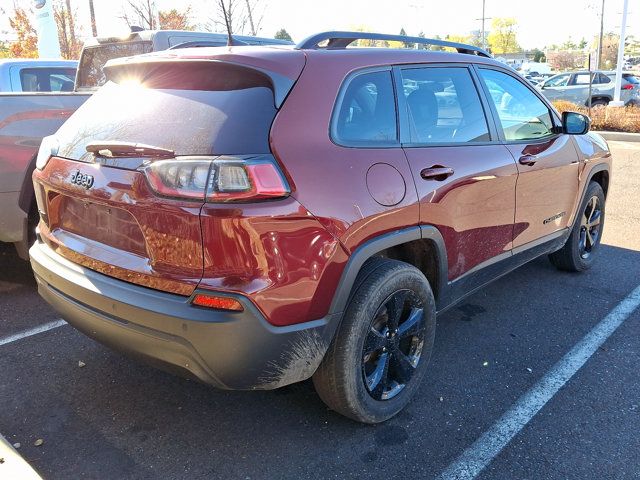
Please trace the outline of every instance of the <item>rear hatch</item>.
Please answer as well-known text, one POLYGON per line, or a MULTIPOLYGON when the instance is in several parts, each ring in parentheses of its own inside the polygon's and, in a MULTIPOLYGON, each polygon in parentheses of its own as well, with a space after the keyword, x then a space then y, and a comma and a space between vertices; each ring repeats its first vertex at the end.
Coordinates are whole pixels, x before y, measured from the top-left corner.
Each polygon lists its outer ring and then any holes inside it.
MULTIPOLYGON (((58 150, 42 170, 37 170, 34 176, 41 219, 40 229, 43 240, 67 259, 102 273, 151 288, 190 296, 203 275, 203 249, 199 214, 204 201, 231 201, 242 198, 241 194, 212 191, 214 169, 218 181, 236 182, 229 191, 240 192, 237 168, 257 164, 264 172, 264 164, 270 165, 269 130, 277 111, 277 99, 283 97, 294 82, 261 70, 236 64, 204 60, 127 62, 107 68, 108 82, 71 117, 55 135, 58 150)), ((266 197, 276 192, 266 184, 266 197)))

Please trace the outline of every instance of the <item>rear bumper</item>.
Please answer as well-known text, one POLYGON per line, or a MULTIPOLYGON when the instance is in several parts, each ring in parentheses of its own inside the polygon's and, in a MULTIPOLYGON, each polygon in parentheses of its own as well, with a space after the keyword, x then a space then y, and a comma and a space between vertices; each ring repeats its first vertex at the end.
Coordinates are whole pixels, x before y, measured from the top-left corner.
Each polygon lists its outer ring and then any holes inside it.
POLYGON ((36 242, 30 251, 31 261, 40 294, 66 321, 85 334, 111 347, 137 356, 167 369, 189 374, 220 388, 231 389, 272 389, 309 378, 314 372, 323 358, 339 321, 339 315, 287 327, 274 327, 267 322, 257 308, 242 296, 233 296, 244 305, 244 312, 229 312, 193 307, 187 297, 162 292, 134 285, 90 270, 68 261, 41 242, 36 242))

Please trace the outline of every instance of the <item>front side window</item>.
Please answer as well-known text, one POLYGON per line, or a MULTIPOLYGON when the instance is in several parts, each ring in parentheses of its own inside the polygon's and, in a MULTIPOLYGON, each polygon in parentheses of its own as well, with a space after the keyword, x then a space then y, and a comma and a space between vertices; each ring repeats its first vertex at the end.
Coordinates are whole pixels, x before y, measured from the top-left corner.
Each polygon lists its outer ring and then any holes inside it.
POLYGON ((560 87, 565 86, 567 85, 570 78, 570 77, 569 73, 565 75, 559 75, 555 77, 553 77, 546 81, 544 85, 546 87, 560 87))
POLYGON ((460 143, 489 141, 490 137, 486 119, 479 96, 468 69, 460 67, 446 68, 430 67, 410 68, 402 70, 403 90, 406 101, 409 118, 410 137, 412 143, 426 144, 431 143, 460 143))
POLYGON ((485 69, 479 69, 480 75, 487 87, 498 114, 506 141, 514 141, 533 140, 554 135, 551 114, 547 106, 525 85, 510 75, 495 70, 485 69))
POLYGON ((332 137, 338 144, 351 144, 367 146, 386 146, 398 144, 395 100, 392 79, 390 71, 379 71, 360 74, 350 80, 335 113, 332 128, 332 137))

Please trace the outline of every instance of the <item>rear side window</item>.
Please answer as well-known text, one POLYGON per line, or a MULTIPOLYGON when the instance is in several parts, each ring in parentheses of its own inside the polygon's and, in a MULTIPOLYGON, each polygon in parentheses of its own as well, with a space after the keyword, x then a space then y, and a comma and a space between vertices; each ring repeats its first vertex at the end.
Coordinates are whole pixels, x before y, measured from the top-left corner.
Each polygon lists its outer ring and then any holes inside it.
POLYGON ((640 85, 640 80, 638 77, 631 74, 623 74, 623 79, 632 84, 636 85, 640 85))
MULTIPOLYGON (((574 85, 589 85, 589 73, 582 73, 580 74, 575 74, 573 82, 574 85)), ((610 79, 606 75, 599 73, 591 73, 592 80, 592 84, 605 84, 610 82, 610 79)))
POLYGON ((490 141, 487 122, 479 96, 469 72, 466 68, 452 68, 424 67, 402 70, 403 90, 409 116, 410 138, 412 143, 426 144, 431 143, 460 143, 490 141))
POLYGON ((490 97, 495 106, 506 141, 518 141, 533 140, 554 135, 551 114, 547 106, 524 84, 510 75, 495 70, 485 69, 479 69, 480 75, 484 81, 490 93, 490 97))
POLYGON ((23 92, 68 92, 73 91, 75 78, 76 70, 72 68, 25 68, 20 71, 21 88, 23 92))
POLYGON ((390 70, 358 74, 349 81, 340 98, 333 118, 331 131, 333 139, 337 144, 376 147, 398 145, 398 140, 395 99, 392 79, 390 70))
POLYGON ((140 143, 172 150, 178 155, 233 155, 270 153, 269 142, 269 131, 276 112, 271 81, 267 75, 247 67, 209 62, 169 62, 152 65, 139 64, 131 68, 116 70, 112 80, 101 88, 75 112, 56 134, 60 145, 59 156, 80 160, 88 160, 92 157, 86 152, 86 144, 96 141, 118 141, 140 143))

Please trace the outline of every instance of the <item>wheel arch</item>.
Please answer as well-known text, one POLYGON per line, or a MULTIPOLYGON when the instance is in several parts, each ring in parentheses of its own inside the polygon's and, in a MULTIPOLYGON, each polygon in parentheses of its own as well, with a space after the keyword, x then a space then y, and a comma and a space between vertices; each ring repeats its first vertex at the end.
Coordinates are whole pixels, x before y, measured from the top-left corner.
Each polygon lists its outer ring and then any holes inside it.
POLYGON ((403 261, 421 270, 428 280, 433 291, 437 306, 444 295, 447 284, 447 257, 445 243, 439 230, 434 226, 427 225, 411 227, 378 236, 365 242, 353 252, 343 272, 329 310, 330 314, 339 313, 345 310, 358 274, 366 261, 375 256, 379 256, 403 261))
POLYGON ((597 182, 602 188, 606 199, 608 192, 610 175, 607 166, 603 164, 604 165, 596 166, 591 172, 588 181, 585 186, 585 191, 589 183, 593 181, 597 182), (592 171, 596 169, 598 171, 592 171))

